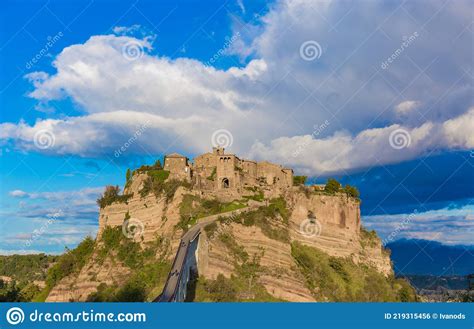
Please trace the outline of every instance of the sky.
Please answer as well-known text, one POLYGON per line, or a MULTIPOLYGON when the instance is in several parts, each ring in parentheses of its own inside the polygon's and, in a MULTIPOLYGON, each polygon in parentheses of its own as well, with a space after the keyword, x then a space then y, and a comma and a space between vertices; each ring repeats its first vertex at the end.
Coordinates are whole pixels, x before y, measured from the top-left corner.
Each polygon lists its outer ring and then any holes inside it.
POLYGON ((450 244, 474 244, 474 191, 473 6, 472 1, 264 1, 235 0, 223 1, 131 1, 5 1, 1 3, 0 26, 0 254, 43 252, 59 253, 97 232, 98 212, 96 200, 106 184, 124 184, 126 169, 152 163, 168 153, 179 152, 191 158, 218 144, 243 158, 272 161, 294 168, 296 174, 309 176, 309 183, 324 183, 330 176, 360 188, 362 225, 376 230, 385 243, 402 238, 425 239, 450 244))

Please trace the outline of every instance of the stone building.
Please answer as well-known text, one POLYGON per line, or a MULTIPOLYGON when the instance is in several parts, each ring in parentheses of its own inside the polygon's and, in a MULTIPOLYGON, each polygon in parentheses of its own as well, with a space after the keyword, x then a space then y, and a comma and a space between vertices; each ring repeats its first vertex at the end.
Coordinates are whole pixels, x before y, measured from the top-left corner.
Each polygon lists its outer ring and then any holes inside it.
POLYGON ((191 165, 186 157, 175 153, 165 156, 165 164, 164 169, 170 171, 170 177, 191 180, 198 188, 206 190, 238 189, 263 185, 285 188, 293 185, 293 170, 282 166, 265 161, 259 162, 241 159, 234 154, 226 153, 224 148, 220 147, 214 147, 212 152, 205 153, 196 157, 191 165))
POLYGON ((177 153, 171 153, 173 154, 166 155, 164 159, 164 169, 170 172, 170 178, 191 181, 191 168, 189 164, 188 158, 184 156, 177 153))

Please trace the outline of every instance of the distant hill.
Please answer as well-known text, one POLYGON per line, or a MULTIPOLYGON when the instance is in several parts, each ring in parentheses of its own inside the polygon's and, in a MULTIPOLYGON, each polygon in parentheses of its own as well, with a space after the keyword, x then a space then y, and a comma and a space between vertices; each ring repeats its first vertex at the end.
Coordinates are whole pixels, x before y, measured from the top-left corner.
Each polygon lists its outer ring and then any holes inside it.
POLYGON ((12 255, 6 256, 0 255, 0 276, 6 276, 18 281, 25 281, 44 280, 48 269, 58 258, 58 256, 54 256, 43 254, 33 254, 29 255, 12 255))
POLYGON ((466 275, 474 272, 474 246, 452 245, 446 245, 433 241, 413 239, 401 239, 385 245, 391 252, 391 259, 394 265, 394 270, 397 275, 430 275, 443 276, 466 275))

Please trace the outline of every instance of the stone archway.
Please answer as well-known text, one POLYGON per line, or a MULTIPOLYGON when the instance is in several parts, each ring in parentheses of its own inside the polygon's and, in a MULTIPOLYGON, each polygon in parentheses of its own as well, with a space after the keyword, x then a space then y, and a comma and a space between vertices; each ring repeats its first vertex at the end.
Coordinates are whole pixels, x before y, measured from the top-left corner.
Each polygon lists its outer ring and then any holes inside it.
POLYGON ((223 178, 222 181, 222 188, 229 188, 230 186, 230 182, 228 178, 223 178))

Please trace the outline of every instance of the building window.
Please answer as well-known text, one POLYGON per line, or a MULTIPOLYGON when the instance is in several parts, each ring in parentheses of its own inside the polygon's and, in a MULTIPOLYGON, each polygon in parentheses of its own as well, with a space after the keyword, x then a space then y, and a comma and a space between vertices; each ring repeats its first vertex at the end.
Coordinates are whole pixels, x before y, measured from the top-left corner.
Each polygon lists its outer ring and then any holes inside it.
POLYGON ((222 187, 224 188, 228 188, 230 187, 230 183, 228 178, 223 178, 222 181, 222 187))

